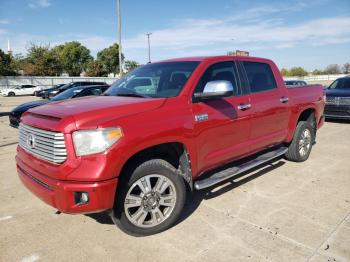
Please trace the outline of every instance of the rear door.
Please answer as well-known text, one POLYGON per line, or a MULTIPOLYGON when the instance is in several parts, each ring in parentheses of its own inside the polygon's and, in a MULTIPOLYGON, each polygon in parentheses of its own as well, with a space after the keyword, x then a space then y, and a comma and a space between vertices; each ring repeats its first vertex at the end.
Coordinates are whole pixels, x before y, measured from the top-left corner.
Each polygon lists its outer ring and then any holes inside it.
POLYGON ((29 93, 30 91, 30 86, 28 85, 23 85, 17 90, 19 91, 15 93, 18 93, 20 95, 27 95, 31 93, 29 93))
POLYGON ((34 94, 35 88, 35 86, 31 85, 27 85, 25 89, 25 91, 27 95, 30 95, 34 94))
POLYGON ((209 81, 218 80, 226 80, 231 82, 234 88, 234 95, 230 97, 214 100, 197 102, 193 98, 193 117, 198 156, 197 160, 199 173, 209 169, 229 160, 236 158, 249 152, 250 118, 250 114, 249 110, 240 111, 237 107, 241 104, 249 104, 249 94, 245 94, 241 88, 238 77, 236 64, 232 61, 226 61, 213 64, 207 68, 201 77, 195 89, 194 93, 203 91, 204 87, 209 81))
POLYGON ((287 136, 289 115, 290 113, 288 103, 287 91, 282 85, 278 86, 275 79, 276 79, 270 64, 262 62, 242 61, 241 64, 245 72, 245 76, 249 85, 251 109, 252 113, 251 124, 252 124, 250 136, 251 146, 251 151, 256 152, 269 146, 283 142, 287 136))

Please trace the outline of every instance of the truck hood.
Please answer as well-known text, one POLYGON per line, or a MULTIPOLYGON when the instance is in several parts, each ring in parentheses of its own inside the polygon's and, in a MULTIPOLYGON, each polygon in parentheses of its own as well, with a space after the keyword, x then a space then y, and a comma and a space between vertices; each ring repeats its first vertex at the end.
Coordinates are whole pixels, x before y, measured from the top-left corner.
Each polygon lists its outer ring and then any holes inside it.
POLYGON ((327 89, 325 90, 326 96, 330 96, 343 97, 350 97, 350 88, 348 89, 327 89))
POLYGON ((32 113, 43 116, 52 117, 63 120, 64 119, 72 118, 75 120, 77 129, 85 129, 96 128, 105 123, 115 119, 152 110, 159 108, 163 104, 166 99, 162 98, 145 98, 129 97, 107 96, 100 96, 96 97, 89 97, 67 100, 48 104, 28 110, 32 113))

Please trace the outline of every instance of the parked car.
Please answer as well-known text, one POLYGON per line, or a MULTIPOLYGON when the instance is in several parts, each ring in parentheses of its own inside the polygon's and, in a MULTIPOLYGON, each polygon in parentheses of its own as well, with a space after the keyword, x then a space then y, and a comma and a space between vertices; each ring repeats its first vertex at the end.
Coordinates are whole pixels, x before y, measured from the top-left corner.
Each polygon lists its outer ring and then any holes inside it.
POLYGON ((28 110, 32 108, 40 106, 46 104, 59 101, 75 98, 89 96, 96 96, 100 95, 108 89, 110 85, 103 85, 99 86, 80 86, 71 88, 50 99, 41 100, 37 100, 25 103, 20 105, 13 109, 9 115, 9 121, 11 127, 18 128, 22 114, 28 110))
POLYGON ((345 119, 350 119, 350 76, 346 77, 343 77, 336 80, 325 90, 326 94, 326 99, 325 114, 326 118, 345 119))
POLYGON ((42 89, 38 87, 33 85, 21 85, 13 88, 9 88, 1 90, 1 95, 4 96, 12 96, 29 95, 34 95, 34 92, 39 91, 42 89))
POLYGON ((103 96, 58 102, 31 109, 22 116, 19 128, 19 144, 16 157, 18 174, 24 185, 46 203, 64 213, 88 213, 108 211, 115 224, 130 235, 151 235, 165 230, 176 222, 182 212, 188 191, 211 187, 227 179, 281 156, 285 156, 289 160, 298 162, 307 161, 316 138, 316 132, 323 125, 324 95, 322 86, 314 85, 303 88, 286 88, 277 66, 270 60, 251 57, 219 56, 211 57, 173 59, 149 64, 138 68, 114 83, 103 96), (150 84, 140 80, 142 88, 137 85, 128 88, 130 81, 138 78, 152 78, 155 92, 151 94, 143 87, 150 84), (239 164, 231 163, 230 168, 226 164, 239 159, 239 164))
POLYGON ((66 84, 59 84, 55 85, 50 88, 41 90, 42 91, 37 91, 33 94, 38 97, 43 97, 44 93, 47 92, 51 91, 52 90, 58 89, 58 88, 63 86, 66 84))
POLYGON ((308 84, 304 81, 298 80, 285 80, 284 82, 287 87, 305 86, 308 84))
POLYGON ((48 92, 45 92, 43 96, 43 98, 49 98, 53 97, 58 94, 68 89, 79 86, 83 86, 98 85, 106 85, 106 83, 104 82, 83 81, 82 81, 77 81, 79 82, 72 82, 64 85, 60 87, 54 89, 48 92))

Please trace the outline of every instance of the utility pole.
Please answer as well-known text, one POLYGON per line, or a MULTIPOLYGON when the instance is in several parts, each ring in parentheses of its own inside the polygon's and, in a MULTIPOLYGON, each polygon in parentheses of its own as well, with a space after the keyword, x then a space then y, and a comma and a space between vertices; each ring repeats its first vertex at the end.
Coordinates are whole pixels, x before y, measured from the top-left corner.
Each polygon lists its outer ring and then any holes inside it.
POLYGON ((150 52, 150 35, 153 33, 146 33, 148 41, 148 63, 151 63, 150 52))
POLYGON ((12 53, 11 46, 10 45, 10 41, 8 38, 7 43, 8 41, 7 45, 8 44, 7 50, 9 55, 13 54, 12 53))
POLYGON ((122 52, 121 35, 121 23, 120 0, 117 0, 118 10, 118 36, 119 54, 119 73, 120 77, 121 77, 123 73, 122 58, 122 52))

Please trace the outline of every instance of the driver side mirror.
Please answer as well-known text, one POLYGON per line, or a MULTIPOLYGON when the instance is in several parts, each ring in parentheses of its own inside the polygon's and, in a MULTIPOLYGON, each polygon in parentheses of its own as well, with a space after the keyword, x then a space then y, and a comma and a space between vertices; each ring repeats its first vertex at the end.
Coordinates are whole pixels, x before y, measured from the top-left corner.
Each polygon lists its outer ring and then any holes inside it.
POLYGON ((196 93, 194 94, 194 98, 198 101, 208 100, 212 99, 216 99, 226 97, 232 96, 234 94, 234 90, 231 82, 224 80, 216 80, 208 82, 207 82, 202 93, 196 93))

